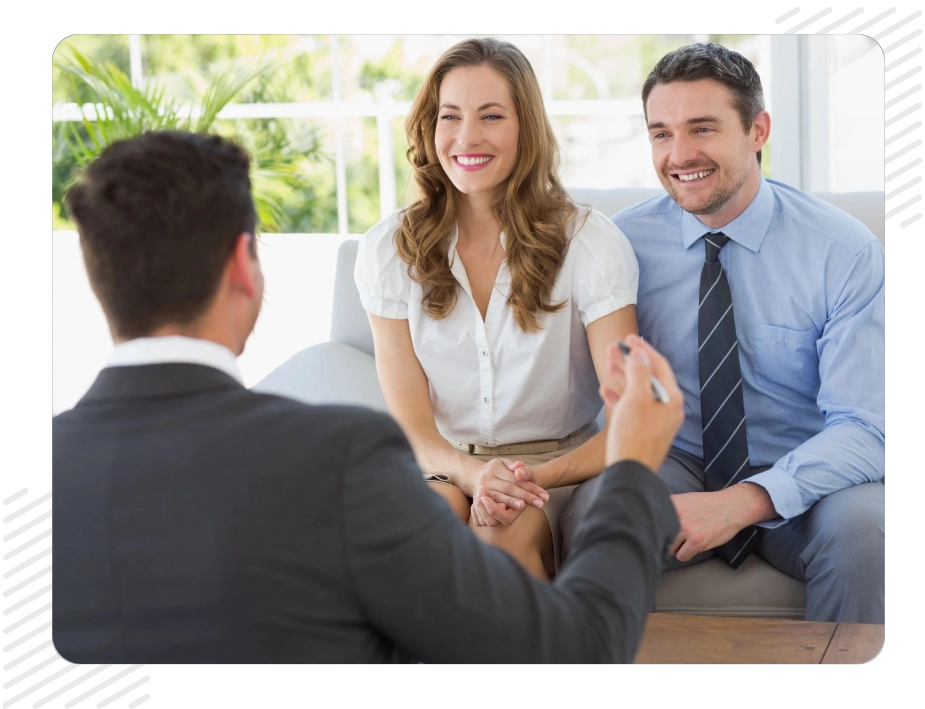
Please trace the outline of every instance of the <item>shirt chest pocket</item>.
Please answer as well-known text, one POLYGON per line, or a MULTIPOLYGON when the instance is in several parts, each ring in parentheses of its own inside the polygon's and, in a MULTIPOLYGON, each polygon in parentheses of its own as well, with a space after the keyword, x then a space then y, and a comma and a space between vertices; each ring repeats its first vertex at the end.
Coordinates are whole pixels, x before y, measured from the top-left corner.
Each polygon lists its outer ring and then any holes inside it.
POLYGON ((756 377, 759 384, 775 391, 788 390, 815 399, 820 384, 817 348, 818 332, 814 329, 800 331, 771 325, 754 324, 754 357, 756 377))

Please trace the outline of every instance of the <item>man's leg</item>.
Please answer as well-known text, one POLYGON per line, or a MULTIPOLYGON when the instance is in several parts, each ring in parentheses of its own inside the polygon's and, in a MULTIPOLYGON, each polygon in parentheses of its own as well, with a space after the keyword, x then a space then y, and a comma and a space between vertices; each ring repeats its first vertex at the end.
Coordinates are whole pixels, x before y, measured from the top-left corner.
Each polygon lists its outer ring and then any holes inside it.
POLYGON ((807 582, 807 599, 806 620, 838 622, 884 623, 884 485, 876 482, 853 486, 825 497, 803 514, 774 529, 761 529, 758 538, 757 552, 778 569, 807 582))
MULTIPOLYGON (((695 492, 705 492, 704 471, 704 461, 676 448, 672 448, 668 456, 656 475, 664 482, 671 495, 695 492)), ((667 556, 665 562, 666 570, 676 569, 701 562, 715 555, 714 550, 707 550, 696 555, 691 559, 685 562, 680 562, 675 556, 667 556)))

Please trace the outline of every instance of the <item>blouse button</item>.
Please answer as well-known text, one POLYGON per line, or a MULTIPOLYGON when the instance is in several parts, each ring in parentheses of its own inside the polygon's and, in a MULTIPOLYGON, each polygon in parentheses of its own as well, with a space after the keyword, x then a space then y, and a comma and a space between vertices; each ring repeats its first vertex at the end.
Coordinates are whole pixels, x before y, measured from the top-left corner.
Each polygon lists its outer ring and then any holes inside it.
POLYGON ((487 397, 483 397, 483 403, 488 404, 489 402, 489 397, 485 396, 487 397))
POLYGON ((483 358, 488 356, 488 354, 487 350, 482 350, 481 353, 480 353, 483 358))

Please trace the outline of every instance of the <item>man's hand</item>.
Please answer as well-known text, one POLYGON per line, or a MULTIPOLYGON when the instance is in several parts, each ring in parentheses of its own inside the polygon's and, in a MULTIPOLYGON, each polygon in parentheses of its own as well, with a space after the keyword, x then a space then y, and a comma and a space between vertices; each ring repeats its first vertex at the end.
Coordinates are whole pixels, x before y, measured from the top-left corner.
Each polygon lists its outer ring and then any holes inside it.
POLYGON ((665 458, 684 417, 683 408, 684 400, 668 361, 637 335, 628 335, 625 342, 632 348, 629 360, 625 362, 617 344, 611 345, 608 351, 610 380, 602 384, 600 393, 609 411, 609 418, 605 461, 608 466, 622 460, 635 460, 645 465, 654 472, 658 470, 665 458), (649 378, 653 373, 663 385, 669 397, 668 404, 653 400, 649 378))
POLYGON ((484 526, 511 525, 529 504, 540 509, 549 498, 548 492, 536 484, 535 472, 521 461, 513 461, 502 458, 490 460, 480 467, 470 479, 471 496, 473 500, 470 519, 475 526, 484 526))
POLYGON ((720 491, 712 492, 697 492, 671 495, 680 523, 680 531, 670 552, 680 561, 685 562, 702 552, 719 546, 730 540, 742 529, 758 522, 773 518, 776 514, 769 496, 764 488, 756 484, 745 482, 720 491))

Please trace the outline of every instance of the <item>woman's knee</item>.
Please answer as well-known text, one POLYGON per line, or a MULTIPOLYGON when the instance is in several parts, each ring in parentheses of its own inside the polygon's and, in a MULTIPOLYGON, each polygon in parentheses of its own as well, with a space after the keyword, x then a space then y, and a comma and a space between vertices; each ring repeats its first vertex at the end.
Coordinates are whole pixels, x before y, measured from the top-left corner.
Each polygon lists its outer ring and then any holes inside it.
POLYGON ((530 550, 541 552, 546 543, 551 547, 552 541, 548 523, 543 512, 533 508, 527 507, 511 525, 498 525, 493 527, 483 526, 472 527, 473 531, 481 540, 515 554, 530 550))
POLYGON ((469 520, 471 502, 461 490, 453 485, 446 483, 429 481, 428 486, 448 503, 456 516, 464 522, 469 520))

